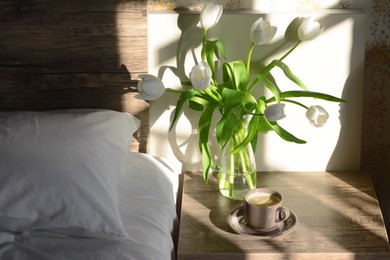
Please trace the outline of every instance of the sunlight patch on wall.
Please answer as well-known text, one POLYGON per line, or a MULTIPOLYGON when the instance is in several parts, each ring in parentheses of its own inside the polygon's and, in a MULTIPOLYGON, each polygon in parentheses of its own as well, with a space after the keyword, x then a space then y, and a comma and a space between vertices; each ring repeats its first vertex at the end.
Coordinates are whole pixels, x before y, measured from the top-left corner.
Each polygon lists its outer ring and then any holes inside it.
MULTIPOLYGON (((310 90, 324 92, 347 99, 348 103, 341 105, 334 103, 311 100, 306 105, 320 104, 331 114, 328 123, 322 128, 313 128, 306 119, 304 109, 287 104, 287 118, 282 120, 280 124, 298 137, 307 141, 307 144, 301 145, 286 142, 273 132, 260 136, 256 156, 258 171, 313 171, 336 170, 358 170, 360 166, 360 145, 362 72, 364 57, 364 36, 358 36, 355 32, 356 28, 364 28, 364 15, 356 12, 343 13, 339 11, 335 13, 312 13, 327 28, 319 37, 312 41, 302 43, 285 61, 299 78, 304 81, 310 90)), ((198 37, 196 29, 190 33, 183 33, 177 28, 178 18, 177 13, 155 14, 151 13, 149 17, 149 73, 162 76, 160 66, 166 66, 178 69, 177 73, 185 78, 194 63, 192 55, 199 53, 198 43, 193 41, 198 37), (187 54, 177 59, 178 47, 188 50, 187 54), (195 48, 193 52, 191 46, 195 48)), ((228 60, 245 59, 250 44, 249 31, 252 24, 262 14, 224 14, 216 28, 210 30, 210 36, 221 37, 225 42, 228 60)), ((172 138, 168 132, 168 128, 172 114, 169 108, 176 104, 177 95, 165 95, 164 97, 152 103, 150 112, 151 142, 159 142, 159 151, 151 149, 151 153, 176 160, 171 148, 172 138), (165 147, 165 151, 161 153, 161 147, 165 147), (167 137, 161 136, 165 132, 167 137)), ((294 43, 286 41, 284 37, 287 27, 294 18, 301 17, 302 13, 270 13, 263 16, 278 27, 277 35, 270 45, 255 49, 253 54, 254 60, 253 68, 264 66, 264 57, 268 61, 282 56, 294 43)), ((196 114, 189 118, 180 120, 176 128, 183 134, 176 137, 182 140, 183 135, 189 137, 192 129, 197 125, 196 114)), ((280 71, 273 70, 272 74, 280 88, 286 90, 295 86, 283 76, 280 71)), ((180 87, 179 81, 175 78, 172 69, 168 69, 170 75, 163 74, 163 81, 170 87, 180 87)), ((195 15, 186 15, 193 19, 195 15)))

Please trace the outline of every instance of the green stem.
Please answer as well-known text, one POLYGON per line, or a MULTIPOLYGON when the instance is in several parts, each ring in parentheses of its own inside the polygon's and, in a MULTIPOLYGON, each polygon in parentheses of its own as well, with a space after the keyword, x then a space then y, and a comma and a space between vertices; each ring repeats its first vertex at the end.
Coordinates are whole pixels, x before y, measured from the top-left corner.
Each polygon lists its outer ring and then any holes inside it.
MULTIPOLYGON (((249 171, 251 163, 250 158, 246 149, 242 149, 242 150, 238 152, 238 159, 235 154, 230 154, 230 173, 234 173, 229 175, 229 197, 233 196, 234 184, 234 180, 235 174, 234 176, 235 168, 236 166, 241 163, 243 173, 250 189, 254 189, 254 184, 251 177, 251 172, 249 171)), ((239 132, 232 137, 230 145, 230 149, 232 150, 237 146, 244 140, 245 136, 245 125, 244 127, 245 122, 244 122, 239 132)))
POLYGON ((232 197, 233 195, 234 186, 235 172, 235 167, 238 162, 236 162, 236 159, 235 154, 232 154, 231 151, 236 146, 238 142, 237 139, 237 135, 234 135, 230 141, 230 145, 229 149, 230 149, 229 153, 230 158, 230 162, 229 169, 230 167, 229 173, 230 173, 228 177, 229 177, 229 197, 232 197))
MULTIPOLYGON (((202 47, 201 54, 202 61, 207 62, 208 62, 207 58, 206 47, 207 34, 207 30, 204 30, 203 33, 202 47)), ((211 82, 214 86, 218 86, 214 69, 213 69, 214 67, 209 64, 211 69, 212 69, 212 75, 211 82)))
MULTIPOLYGON (((272 62, 266 66, 259 74, 261 74, 265 76, 272 70, 275 66, 274 62, 272 62)), ((295 45, 280 58, 279 61, 282 61, 298 47, 301 42, 302 41, 298 41, 295 45)), ((252 83, 249 88, 249 92, 251 92, 255 86, 259 83, 260 80, 256 78, 252 83)))
POLYGON ((207 37, 207 30, 204 30, 203 33, 202 48, 201 54, 202 60, 203 61, 207 61, 207 58, 205 46, 207 37))
POLYGON ((292 103, 296 105, 300 106, 306 109, 308 109, 308 107, 299 102, 293 100, 287 99, 281 99, 281 101, 292 103))
MULTIPOLYGON (((235 174, 234 173, 235 159, 233 154, 230 154, 230 173, 233 173, 228 175, 229 179, 229 197, 232 197, 233 195, 234 186, 234 182, 235 174)), ((230 149, 232 146, 231 144, 231 146, 230 149)))
MULTIPOLYGON (((241 162, 243 162, 242 167, 243 165, 243 171, 247 182, 250 189, 254 188, 254 185, 251 178, 251 172, 247 169, 250 168, 251 162, 248 152, 247 148, 245 148, 240 151, 239 150, 240 158, 241 162)), ((243 130, 238 133, 240 135, 239 138, 238 143, 237 141, 236 145, 242 144, 241 143, 245 138, 246 133, 245 130, 246 130, 244 124, 242 129, 243 130)))
MULTIPOLYGON (((272 62, 266 66, 260 73, 261 74, 265 76, 266 75, 271 71, 274 66, 275 68, 275 66, 274 62, 272 62)), ((257 77, 252 83, 249 88, 248 92, 251 92, 255 86, 259 83, 260 80, 257 77)))
POLYGON ((282 56, 279 60, 282 61, 292 52, 296 49, 301 42, 302 41, 298 41, 289 51, 282 56))
POLYGON ((166 92, 178 93, 182 93, 186 91, 183 90, 179 90, 170 88, 166 88, 166 92))
POLYGON ((250 67, 250 63, 253 50, 255 45, 254 42, 252 42, 248 53, 247 62, 246 68, 247 70, 247 75, 249 78, 250 67))

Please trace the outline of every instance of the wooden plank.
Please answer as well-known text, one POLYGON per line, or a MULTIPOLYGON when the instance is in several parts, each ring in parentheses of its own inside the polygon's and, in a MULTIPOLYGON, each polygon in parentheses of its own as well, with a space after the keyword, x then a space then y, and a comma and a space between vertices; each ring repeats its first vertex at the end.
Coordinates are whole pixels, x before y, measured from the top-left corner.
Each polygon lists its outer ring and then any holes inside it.
POLYGON ((204 184, 201 175, 185 173, 178 251, 178 259, 388 259, 390 255, 389 244, 381 213, 370 178, 369 173, 351 172, 329 173, 311 172, 291 173, 271 172, 258 174, 258 187, 263 186, 278 190, 284 197, 283 205, 289 208, 297 215, 298 225, 293 232, 285 236, 267 240, 257 237, 241 235, 234 232, 227 223, 227 217, 232 210, 240 206, 243 202, 230 200, 220 195, 216 181, 212 179, 209 184, 204 184))
POLYGON ((127 1, 119 0, 112 0, 108 1, 104 0, 81 0, 77 1, 73 0, 60 0, 56 1, 46 0, 18 0, 12 1, 8 0, 0 1, 0 8, 1 12, 13 12, 17 13, 38 12, 60 12, 67 13, 74 12, 80 10, 84 10, 89 12, 100 11, 121 11, 136 12, 139 10, 146 10, 146 1, 142 0, 131 0, 127 1))
MULTIPOLYGON (((138 74, 147 72, 147 34, 146 1, 132 1, 128 3, 112 1, 108 3, 93 3, 86 1, 77 2, 71 1, 61 1, 57 2, 43 1, 16 2, 7 0, 1 2, 0 7, 1 12, 0 19, 0 67, 5 68, 18 66, 22 70, 15 72, 22 81, 24 76, 38 78, 33 82, 46 83, 39 77, 44 77, 48 74, 78 73, 82 75, 74 78, 75 83, 84 78, 83 74, 88 73, 94 74, 99 73, 120 73, 119 69, 125 65, 130 74, 132 79, 137 80, 138 74)), ((8 71, 1 72, 0 84, 5 85, 1 78, 7 78, 7 87, 11 84, 10 80, 12 72, 8 71)), ((82 80, 83 85, 79 87, 91 87, 82 80)), ((49 88, 50 86, 41 85, 37 88, 49 88)), ((92 80, 92 87, 96 85, 92 80)), ((99 78, 108 78, 103 75, 99 78)), ((69 84, 70 88, 75 87, 69 84)), ((16 81, 14 85, 20 83, 16 81)))

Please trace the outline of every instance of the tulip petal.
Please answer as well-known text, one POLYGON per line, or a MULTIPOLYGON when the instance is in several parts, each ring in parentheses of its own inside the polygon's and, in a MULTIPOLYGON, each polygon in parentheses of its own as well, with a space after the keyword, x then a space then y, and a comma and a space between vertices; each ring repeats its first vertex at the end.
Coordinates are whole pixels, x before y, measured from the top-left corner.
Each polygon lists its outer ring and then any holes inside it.
POLYGON ((285 104, 281 103, 276 103, 278 104, 273 104, 267 107, 264 112, 264 116, 268 119, 267 120, 272 122, 280 120, 286 117, 285 113, 284 115, 284 110, 285 104))
POLYGON ((329 115, 325 109, 320 106, 317 105, 309 107, 306 112, 306 116, 311 124, 316 127, 321 127, 325 124, 329 117, 329 115))
POLYGON ((261 17, 256 21, 253 24, 251 28, 250 35, 251 40, 257 45, 265 44, 272 40, 272 39, 275 35, 277 30, 277 27, 273 26, 268 22, 270 21, 265 20, 261 17))
POLYGON ((223 10, 223 6, 221 5, 215 4, 211 2, 207 2, 204 7, 202 11, 200 16, 200 20, 201 24, 205 31, 213 27, 217 24, 219 20, 222 15, 223 10))
POLYGON ((193 87, 194 88, 200 90, 204 90, 207 88, 211 81, 212 72, 209 66, 206 62, 203 61, 193 67, 190 73, 190 80, 193 87))
POLYGON ((317 37, 324 29, 324 27, 321 28, 319 22, 315 21, 313 17, 306 17, 300 26, 298 30, 298 36, 301 42, 302 41, 306 41, 311 40, 317 37))

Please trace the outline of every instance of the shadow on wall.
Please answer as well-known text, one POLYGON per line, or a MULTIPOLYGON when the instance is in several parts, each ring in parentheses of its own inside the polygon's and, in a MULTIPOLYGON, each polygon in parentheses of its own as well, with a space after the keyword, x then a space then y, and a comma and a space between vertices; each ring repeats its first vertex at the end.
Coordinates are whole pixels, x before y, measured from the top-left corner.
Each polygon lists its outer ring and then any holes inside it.
MULTIPOLYGON (((166 86, 182 88, 180 82, 188 81, 188 74, 193 64, 198 61, 202 36, 202 30, 196 27, 199 20, 199 15, 190 14, 153 14, 152 21, 161 21, 161 19, 170 23, 169 30, 159 29, 157 33, 155 27, 149 28, 151 34, 162 34, 166 37, 160 44, 154 43, 156 57, 151 57, 158 69, 158 76, 163 79, 164 83, 169 82, 166 86), (175 17, 178 29, 176 34, 172 34, 172 19, 167 19, 168 16, 175 17), (172 82, 171 77, 179 78, 172 82)), ((343 76, 342 80, 333 79, 337 82, 336 93, 330 93, 338 96, 342 94, 348 101, 347 105, 342 105, 340 109, 344 111, 332 111, 332 118, 337 117, 337 112, 341 113, 342 129, 333 136, 336 149, 332 146, 328 155, 330 159, 324 163, 323 169, 338 170, 336 166, 344 163, 344 167, 349 169, 359 167, 360 149, 360 132, 354 131, 354 135, 349 134, 351 129, 356 129, 357 125, 361 125, 359 95, 361 82, 355 85, 357 77, 361 75, 358 71, 361 65, 357 61, 361 57, 354 52, 362 50, 352 45, 353 56, 347 54, 343 57, 352 57, 353 60, 343 61, 348 67, 351 63, 351 71, 348 79, 344 74, 345 68, 338 68, 344 65, 334 64, 334 57, 332 62, 333 70, 339 70, 344 71, 336 75, 343 76), (345 164, 344 159, 349 156, 354 158, 348 158, 349 164, 345 164), (349 115, 343 116, 344 112, 349 115), (353 152, 349 155, 348 150, 353 152)), ((157 132, 159 144, 155 151, 157 155, 170 157, 165 152, 164 147, 171 147, 174 155, 182 164, 192 157, 184 147, 192 140, 196 140, 191 133, 196 125, 198 118, 192 114, 190 118, 181 117, 188 123, 182 126, 178 124, 167 136, 168 144, 163 144, 165 128, 168 132, 170 118, 165 116, 167 112, 171 118, 174 111, 172 107, 176 106, 177 95, 166 93, 163 99, 154 102, 155 109, 150 122, 153 127, 154 124, 157 132)), ((241 30, 232 36, 232 31, 236 31, 234 25, 234 18, 226 18, 222 16, 220 25, 209 31, 209 35, 222 38, 225 42, 228 60, 241 59, 247 55, 250 27, 246 30, 241 30), (230 30, 222 30, 221 26, 224 26, 230 30)), ((279 58, 282 52, 286 52, 291 45, 283 36, 274 40, 271 44, 263 46, 261 51, 256 51, 255 59, 251 68, 259 68, 264 67, 265 62, 270 62, 266 59, 270 53, 279 58)), ((328 14, 318 15, 320 23, 325 25, 330 34, 322 39, 329 39, 335 28, 339 35, 344 28, 353 28, 348 26, 338 30, 338 25, 350 19, 350 15, 335 15, 331 12, 328 14)), ((302 79, 313 76, 305 73, 305 66, 300 66, 299 62, 300 56, 309 47, 309 53, 314 52, 316 57, 309 57, 309 63, 316 62, 318 50, 311 47, 313 43, 308 43, 303 50, 299 51, 293 58, 299 61, 292 59, 288 61, 293 63, 295 69, 301 70, 298 76, 305 75, 302 79)), ((270 18, 278 20, 282 26, 287 26, 291 19, 297 16, 293 14, 289 16, 270 14, 270 18)), ((259 18, 262 14, 246 15, 239 17, 241 22, 250 24, 259 18)), ((268 159, 260 152, 256 155, 260 161, 259 165, 266 165, 268 159)), ((270 148, 263 143, 259 143, 258 151, 263 151, 270 148)), ((310 155, 314 156, 318 147, 312 144, 310 155)), ((318 85, 318 80, 311 81, 314 85, 318 85)), ((293 130, 300 138, 301 132, 293 130)), ((364 45, 364 41, 359 40, 359 44, 364 45)), ((349 31, 342 34, 348 37, 349 31)), ((232 17, 236 14, 231 13, 227 15, 232 17)), ((286 33, 281 26, 280 32, 286 33)), ((321 64, 319 71, 325 66, 321 64)), ((325 47, 322 40, 321 48, 325 47)), ((349 39, 345 42, 355 42, 349 39)), ((152 128, 151 139, 154 133, 152 128)), ((328 129, 334 132, 337 129, 328 129)), ((331 62, 328 57, 327 64, 331 62)), ((335 123, 340 124, 336 118, 335 123)), ((321 82, 321 86, 327 85, 321 82)), ((316 90, 327 92, 322 89, 316 90)), ((355 31, 358 27, 353 27, 355 31)), ((292 148, 296 149, 297 145, 292 148)))
MULTIPOLYGON (((339 113, 341 126, 338 141, 335 147, 326 169, 330 171, 339 171, 344 169, 338 169, 337 165, 343 164, 343 161, 350 162, 358 160, 360 161, 360 158, 351 158, 352 154, 360 154, 361 148, 361 139, 356 140, 352 137, 356 136, 361 137, 362 132, 363 100, 364 53, 365 35, 361 33, 362 29, 365 25, 364 20, 364 14, 357 24, 353 24, 351 45, 349 69, 350 73, 345 82, 342 92, 341 98, 347 101, 346 103, 341 103, 339 113), (354 151, 354 153, 345 153, 346 150, 354 151), (352 118, 356 120, 348 120, 352 118)), ((356 163, 355 165, 346 165, 345 168, 356 171, 360 170, 360 163, 356 163)), ((336 26, 337 24, 332 25, 336 26)))

